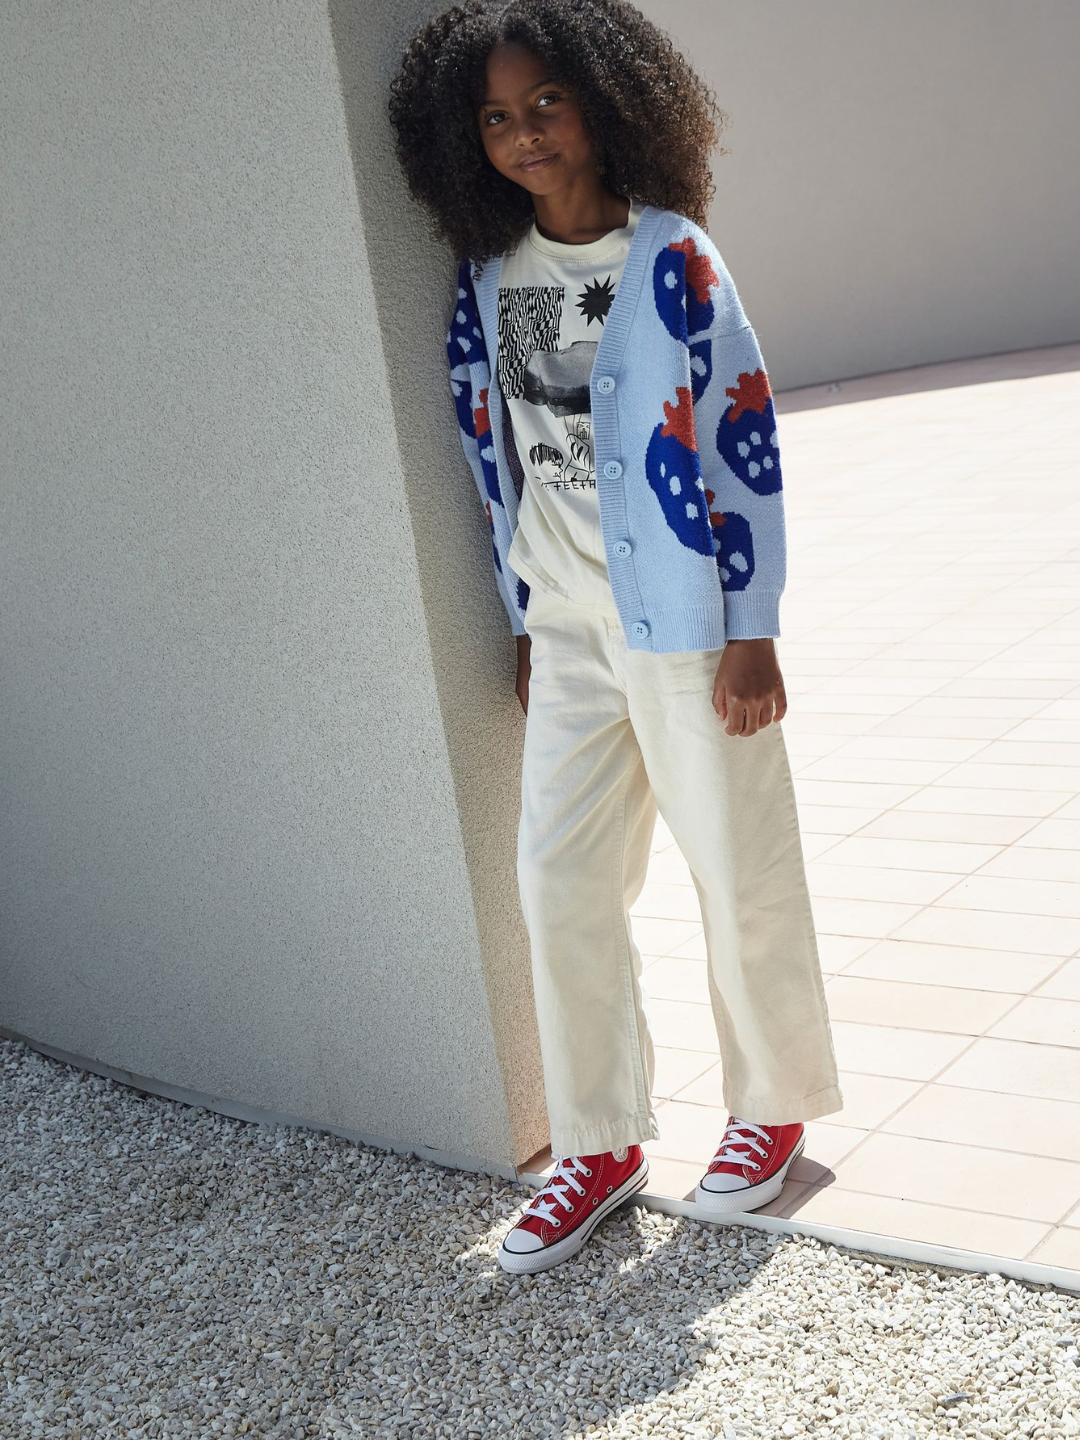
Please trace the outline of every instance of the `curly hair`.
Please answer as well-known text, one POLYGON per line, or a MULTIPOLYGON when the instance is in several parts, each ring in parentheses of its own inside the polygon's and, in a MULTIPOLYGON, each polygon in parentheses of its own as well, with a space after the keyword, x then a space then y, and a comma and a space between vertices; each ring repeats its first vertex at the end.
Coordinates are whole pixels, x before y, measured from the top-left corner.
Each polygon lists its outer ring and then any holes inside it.
POLYGON ((389 109, 397 154, 411 192, 428 213, 436 234, 451 245, 457 257, 484 260, 502 253, 522 238, 535 216, 531 194, 495 169, 485 153, 477 118, 490 50, 499 42, 519 42, 548 63, 552 75, 574 93, 606 184, 616 194, 681 213, 704 227, 714 187, 709 160, 727 118, 711 90, 664 32, 626 0, 461 0, 423 25, 408 44, 390 88, 389 109))

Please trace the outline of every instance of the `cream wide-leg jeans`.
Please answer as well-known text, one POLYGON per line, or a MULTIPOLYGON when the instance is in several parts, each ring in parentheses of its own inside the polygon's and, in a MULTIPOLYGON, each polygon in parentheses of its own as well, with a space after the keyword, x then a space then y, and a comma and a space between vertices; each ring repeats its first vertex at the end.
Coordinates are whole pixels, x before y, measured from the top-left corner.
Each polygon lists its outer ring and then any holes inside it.
POLYGON ((640 988, 641 955, 633 940, 628 912, 644 885, 658 810, 689 865, 700 903, 707 951, 708 988, 720 1048, 723 1104, 736 1116, 761 1124, 783 1125, 832 1113, 843 1107, 810 904, 791 772, 781 724, 773 722, 752 736, 729 736, 711 701, 722 649, 660 654, 629 649, 616 608, 572 603, 532 587, 525 622, 531 638, 531 669, 523 760, 517 871, 523 913, 528 933, 552 1148, 556 1155, 595 1154, 660 1136, 652 1102, 654 1051, 640 988))

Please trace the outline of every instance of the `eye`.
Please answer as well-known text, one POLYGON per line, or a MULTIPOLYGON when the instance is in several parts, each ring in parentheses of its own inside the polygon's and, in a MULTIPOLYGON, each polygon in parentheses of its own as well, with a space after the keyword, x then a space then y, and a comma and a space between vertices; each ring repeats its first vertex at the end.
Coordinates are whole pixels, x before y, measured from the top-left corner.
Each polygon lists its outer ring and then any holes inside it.
POLYGON ((542 103, 544 100, 549 99, 557 101, 563 97, 556 92, 546 92, 538 98, 538 104, 542 103))

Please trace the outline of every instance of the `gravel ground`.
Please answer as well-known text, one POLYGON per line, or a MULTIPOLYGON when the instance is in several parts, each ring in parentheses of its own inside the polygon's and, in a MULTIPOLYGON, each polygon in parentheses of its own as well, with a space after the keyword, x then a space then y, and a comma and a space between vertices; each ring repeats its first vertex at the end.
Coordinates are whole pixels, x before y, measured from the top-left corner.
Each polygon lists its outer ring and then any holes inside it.
POLYGON ((578 1257, 544 1276, 509 1277, 497 1268, 494 1251, 529 1190, 305 1131, 248 1124, 138 1092, 1 1040, 0 1329, 0 1436, 89 1440, 168 1436, 379 1437, 689 1437, 693 1440, 794 1437, 1080 1436, 1080 1295, 897 1261, 887 1265, 809 1238, 693 1222, 627 1206, 605 1221, 578 1257))

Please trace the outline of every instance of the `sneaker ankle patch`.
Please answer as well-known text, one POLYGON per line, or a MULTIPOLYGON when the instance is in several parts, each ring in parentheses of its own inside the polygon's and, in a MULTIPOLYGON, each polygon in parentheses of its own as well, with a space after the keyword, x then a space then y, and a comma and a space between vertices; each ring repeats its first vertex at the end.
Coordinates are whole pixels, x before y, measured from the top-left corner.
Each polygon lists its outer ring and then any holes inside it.
POLYGON ((612 1152, 613 1158, 617 1163, 622 1163, 627 1159, 629 1147, 625 1146, 617 1149, 612 1152))

